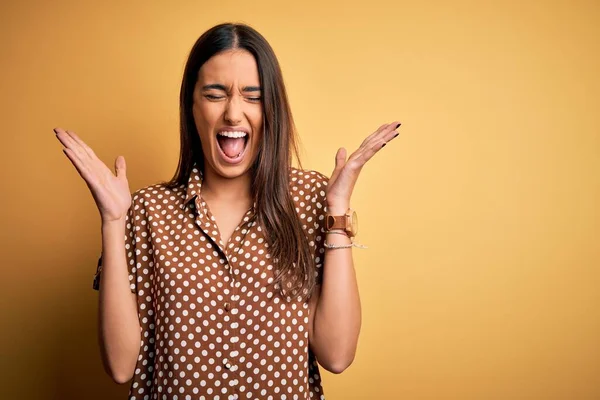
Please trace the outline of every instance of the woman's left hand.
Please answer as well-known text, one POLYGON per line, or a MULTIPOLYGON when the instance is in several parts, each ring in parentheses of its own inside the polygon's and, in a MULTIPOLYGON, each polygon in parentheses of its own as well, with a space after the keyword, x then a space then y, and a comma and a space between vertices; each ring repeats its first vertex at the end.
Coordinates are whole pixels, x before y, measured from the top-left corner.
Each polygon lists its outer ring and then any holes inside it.
POLYGON ((335 168, 328 182, 326 194, 328 212, 335 215, 341 215, 345 213, 349 207, 352 192, 361 170, 365 163, 370 159, 390 141, 400 134, 396 130, 400 127, 401 123, 397 122, 382 125, 362 142, 361 146, 346 159, 346 151, 343 147, 337 150, 335 164, 335 168))

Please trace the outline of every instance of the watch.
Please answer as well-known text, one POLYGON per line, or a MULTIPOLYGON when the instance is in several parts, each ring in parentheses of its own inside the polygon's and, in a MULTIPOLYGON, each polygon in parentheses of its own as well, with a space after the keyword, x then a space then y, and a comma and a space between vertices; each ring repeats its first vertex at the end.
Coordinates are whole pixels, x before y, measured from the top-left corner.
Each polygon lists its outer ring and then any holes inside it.
POLYGON ((326 230, 341 229, 345 231, 349 237, 354 237, 357 233, 358 224, 357 215, 355 211, 349 208, 345 215, 334 215, 326 214, 326 230))

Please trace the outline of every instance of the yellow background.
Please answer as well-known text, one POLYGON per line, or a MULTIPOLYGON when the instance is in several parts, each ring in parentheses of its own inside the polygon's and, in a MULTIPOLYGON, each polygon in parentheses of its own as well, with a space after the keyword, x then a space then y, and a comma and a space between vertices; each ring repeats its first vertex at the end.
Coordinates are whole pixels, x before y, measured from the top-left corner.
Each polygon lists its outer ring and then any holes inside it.
POLYGON ((87 188, 64 154, 51 129, 58 126, 76 131, 110 167, 119 154, 126 156, 132 191, 172 176, 178 157, 178 94, 184 62, 195 39, 213 24, 228 21, 248 22, 266 37, 278 55, 303 143, 305 167, 331 174, 336 149, 342 145, 352 151, 381 123, 402 120, 401 134, 364 167, 351 202, 361 218, 358 241, 370 246, 368 250, 353 249, 363 305, 363 326, 355 363, 340 376, 323 372, 327 399, 566 399, 600 399, 600 4, 596 1, 370 1, 365 3, 300 1, 290 4, 279 1, 152 1, 100 2, 38 1, 2 3, 0 11, 2 160, 2 199, 1 358, 2 399, 125 399, 128 385, 115 386, 102 371, 96 337, 97 293, 90 288, 101 241, 99 215, 87 188))

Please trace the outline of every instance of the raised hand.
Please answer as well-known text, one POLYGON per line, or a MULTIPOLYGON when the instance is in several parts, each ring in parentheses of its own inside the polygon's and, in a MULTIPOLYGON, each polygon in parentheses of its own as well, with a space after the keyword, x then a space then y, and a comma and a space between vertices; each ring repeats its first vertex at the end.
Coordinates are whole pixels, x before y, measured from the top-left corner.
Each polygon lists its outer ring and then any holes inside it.
POLYGON ((335 168, 328 182, 326 195, 328 210, 332 213, 341 214, 345 213, 349 206, 352 192, 360 172, 367 161, 369 160, 391 140, 400 134, 395 130, 400 127, 400 123, 396 121, 389 124, 385 124, 379 127, 375 132, 371 134, 362 142, 361 146, 346 159, 346 150, 342 147, 337 151, 335 163, 335 168))
POLYGON ((87 145, 73 132, 55 127, 54 131, 58 140, 64 145, 63 151, 72 163, 89 188, 99 210, 103 223, 112 221, 125 220, 127 213, 132 201, 131 195, 126 175, 126 165, 124 157, 120 156, 115 160, 115 169, 116 175, 97 157, 91 148, 87 145))

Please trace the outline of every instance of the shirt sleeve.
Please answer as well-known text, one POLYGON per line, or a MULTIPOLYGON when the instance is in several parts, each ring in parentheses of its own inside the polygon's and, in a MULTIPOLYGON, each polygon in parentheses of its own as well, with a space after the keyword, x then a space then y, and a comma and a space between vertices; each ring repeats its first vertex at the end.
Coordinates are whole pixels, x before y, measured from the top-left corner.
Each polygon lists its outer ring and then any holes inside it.
POLYGON ((316 281, 319 286, 322 282, 322 275, 325 252, 324 246, 326 234, 325 217, 326 211, 326 189, 328 182, 328 177, 319 172, 314 171, 315 178, 311 185, 312 186, 311 193, 312 228, 309 231, 310 244, 317 273, 316 281))
MULTIPOLYGON (((144 271, 148 274, 148 270, 152 263, 150 260, 152 251, 149 243, 147 223, 143 209, 143 198, 134 193, 131 206, 128 211, 126 218, 124 241, 131 293, 137 293, 140 284, 144 280, 142 275, 144 271)), ((100 284, 100 279, 103 263, 102 252, 98 260, 92 286, 94 290, 99 290, 100 284)))

